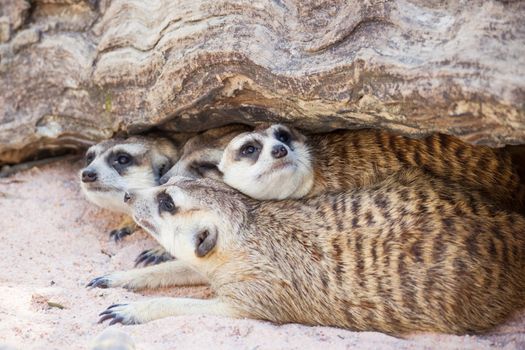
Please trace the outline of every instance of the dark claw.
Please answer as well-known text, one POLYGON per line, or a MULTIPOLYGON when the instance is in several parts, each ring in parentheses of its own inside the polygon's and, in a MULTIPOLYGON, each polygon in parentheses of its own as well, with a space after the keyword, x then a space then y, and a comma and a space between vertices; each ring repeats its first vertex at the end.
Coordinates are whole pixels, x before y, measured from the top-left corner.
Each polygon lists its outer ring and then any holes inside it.
POLYGON ((150 249, 152 250, 145 250, 141 253, 139 254, 135 260, 135 266, 142 264, 145 266, 151 265, 155 265, 164 262, 169 261, 174 259, 170 254, 166 252, 161 254, 156 253, 154 249, 150 249))
POLYGON ((90 281, 86 286, 87 287, 96 288, 94 287, 101 288, 108 288, 109 286, 108 282, 109 282, 105 275, 101 277, 98 277, 90 281))
POLYGON ((112 311, 108 309, 106 309, 106 310, 100 313, 99 316, 107 315, 112 313, 114 311, 112 311))
POLYGON ((116 317, 111 321, 110 321, 109 325, 113 325, 117 323, 125 324, 121 321, 123 321, 123 317, 118 316, 120 317, 116 317))
POLYGON ((126 227, 124 228, 116 229, 111 231, 110 234, 110 239, 112 239, 116 242, 118 242, 123 239, 123 238, 132 234, 132 230, 130 228, 126 227))
POLYGON ((110 314, 106 314, 100 318, 98 322, 99 324, 104 322, 105 321, 114 317, 114 316, 111 312, 110 314))
POLYGON ((125 324, 127 325, 131 324, 135 324, 138 323, 133 320, 128 320, 126 321, 123 316, 119 315, 119 312, 114 310, 114 308, 118 306, 123 306, 127 304, 113 304, 101 313, 99 314, 100 318, 98 322, 98 323, 102 323, 107 320, 111 320, 108 325, 113 325, 117 323, 125 324))

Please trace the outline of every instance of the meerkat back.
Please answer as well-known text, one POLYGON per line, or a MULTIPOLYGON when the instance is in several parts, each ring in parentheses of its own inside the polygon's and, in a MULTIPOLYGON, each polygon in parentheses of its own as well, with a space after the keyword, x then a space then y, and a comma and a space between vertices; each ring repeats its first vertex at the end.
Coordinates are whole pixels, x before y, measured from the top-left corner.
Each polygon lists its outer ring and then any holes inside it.
MULTIPOLYGON (((512 209, 522 209, 525 195, 525 188, 510 154, 502 149, 495 149, 485 146, 476 146, 465 143, 455 137, 442 134, 435 134, 422 139, 415 139, 377 130, 360 130, 356 131, 341 131, 330 134, 311 136, 309 140, 312 149, 324 150, 330 154, 331 163, 320 161, 315 168, 326 173, 334 163, 340 165, 333 168, 338 176, 318 176, 334 182, 327 187, 343 188, 341 187, 365 185, 408 166, 420 168, 428 174, 480 191, 487 197, 512 209), (342 168, 348 169, 348 176, 336 171, 342 168), (344 185, 344 181, 350 182, 344 185)), ((319 160, 327 158, 319 156, 319 160)))
MULTIPOLYGON (((462 188, 414 171, 407 173, 403 172, 368 188, 309 198, 301 202, 291 201, 267 202, 260 204, 255 214, 257 243, 247 246, 258 256, 249 263, 257 265, 247 270, 251 275, 259 269, 261 282, 246 283, 242 293, 254 297, 244 305, 252 317, 267 319, 280 323, 297 322, 315 325, 329 325, 364 331, 375 330, 397 335, 415 331, 433 331, 461 334, 485 331, 498 324, 525 303, 525 219, 519 214, 503 211, 485 201, 483 196, 475 191, 463 192, 462 188)), ((241 280, 244 273, 238 269, 236 277, 241 280)), ((225 290, 226 298, 233 292, 225 290)))

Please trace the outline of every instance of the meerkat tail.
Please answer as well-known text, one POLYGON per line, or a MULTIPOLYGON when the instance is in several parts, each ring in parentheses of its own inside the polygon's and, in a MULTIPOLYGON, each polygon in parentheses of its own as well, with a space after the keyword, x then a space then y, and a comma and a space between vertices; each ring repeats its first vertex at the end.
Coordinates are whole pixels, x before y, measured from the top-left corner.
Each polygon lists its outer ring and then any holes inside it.
POLYGON ((169 261, 161 264, 142 268, 138 268, 126 271, 119 271, 100 277, 93 279, 88 285, 88 287, 113 288, 118 287, 122 287, 133 290, 149 288, 157 288, 170 286, 195 285, 202 285, 208 283, 207 279, 186 265, 178 261, 169 261))

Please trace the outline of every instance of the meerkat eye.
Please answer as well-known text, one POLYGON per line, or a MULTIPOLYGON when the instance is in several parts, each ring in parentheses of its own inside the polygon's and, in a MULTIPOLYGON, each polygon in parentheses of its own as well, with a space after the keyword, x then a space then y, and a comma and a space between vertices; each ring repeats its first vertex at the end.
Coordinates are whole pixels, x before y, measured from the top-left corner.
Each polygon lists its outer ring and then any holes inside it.
POLYGON ((176 211, 176 207, 171 197, 171 196, 164 192, 158 195, 158 197, 159 213, 166 212, 172 213, 172 214, 176 211))
POLYGON ((291 137, 291 135, 287 132, 284 130, 278 130, 275 135, 276 139, 284 143, 288 143, 290 141, 291 137))
POLYGON ((258 150, 258 148, 250 144, 246 144, 248 145, 244 145, 241 149, 241 154, 245 156, 251 155, 257 152, 258 150))
POLYGON ((121 154, 117 156, 116 161, 117 163, 121 165, 125 165, 130 163, 132 158, 131 157, 130 155, 126 154, 121 154))
POLYGON ((86 159, 86 166, 90 164, 94 159, 95 158, 95 154, 93 153, 88 153, 86 156, 85 161, 86 159))

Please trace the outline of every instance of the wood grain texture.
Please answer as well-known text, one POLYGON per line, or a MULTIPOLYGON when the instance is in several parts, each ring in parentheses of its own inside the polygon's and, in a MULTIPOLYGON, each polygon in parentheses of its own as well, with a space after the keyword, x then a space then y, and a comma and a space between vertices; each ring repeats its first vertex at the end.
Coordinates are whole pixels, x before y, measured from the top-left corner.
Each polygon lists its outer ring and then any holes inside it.
POLYGON ((297 0, 216 0, 85 1, 75 0, 1 0, 0 12, 0 163, 15 163, 44 150, 77 148, 111 136, 118 131, 136 133, 157 125, 169 130, 196 131, 232 122, 285 121, 308 131, 325 131, 337 128, 378 127, 412 136, 421 136, 437 131, 457 136, 470 143, 497 146, 525 143, 525 21, 525 3, 518 1, 433 1, 367 1, 321 0, 305 2, 297 0))

